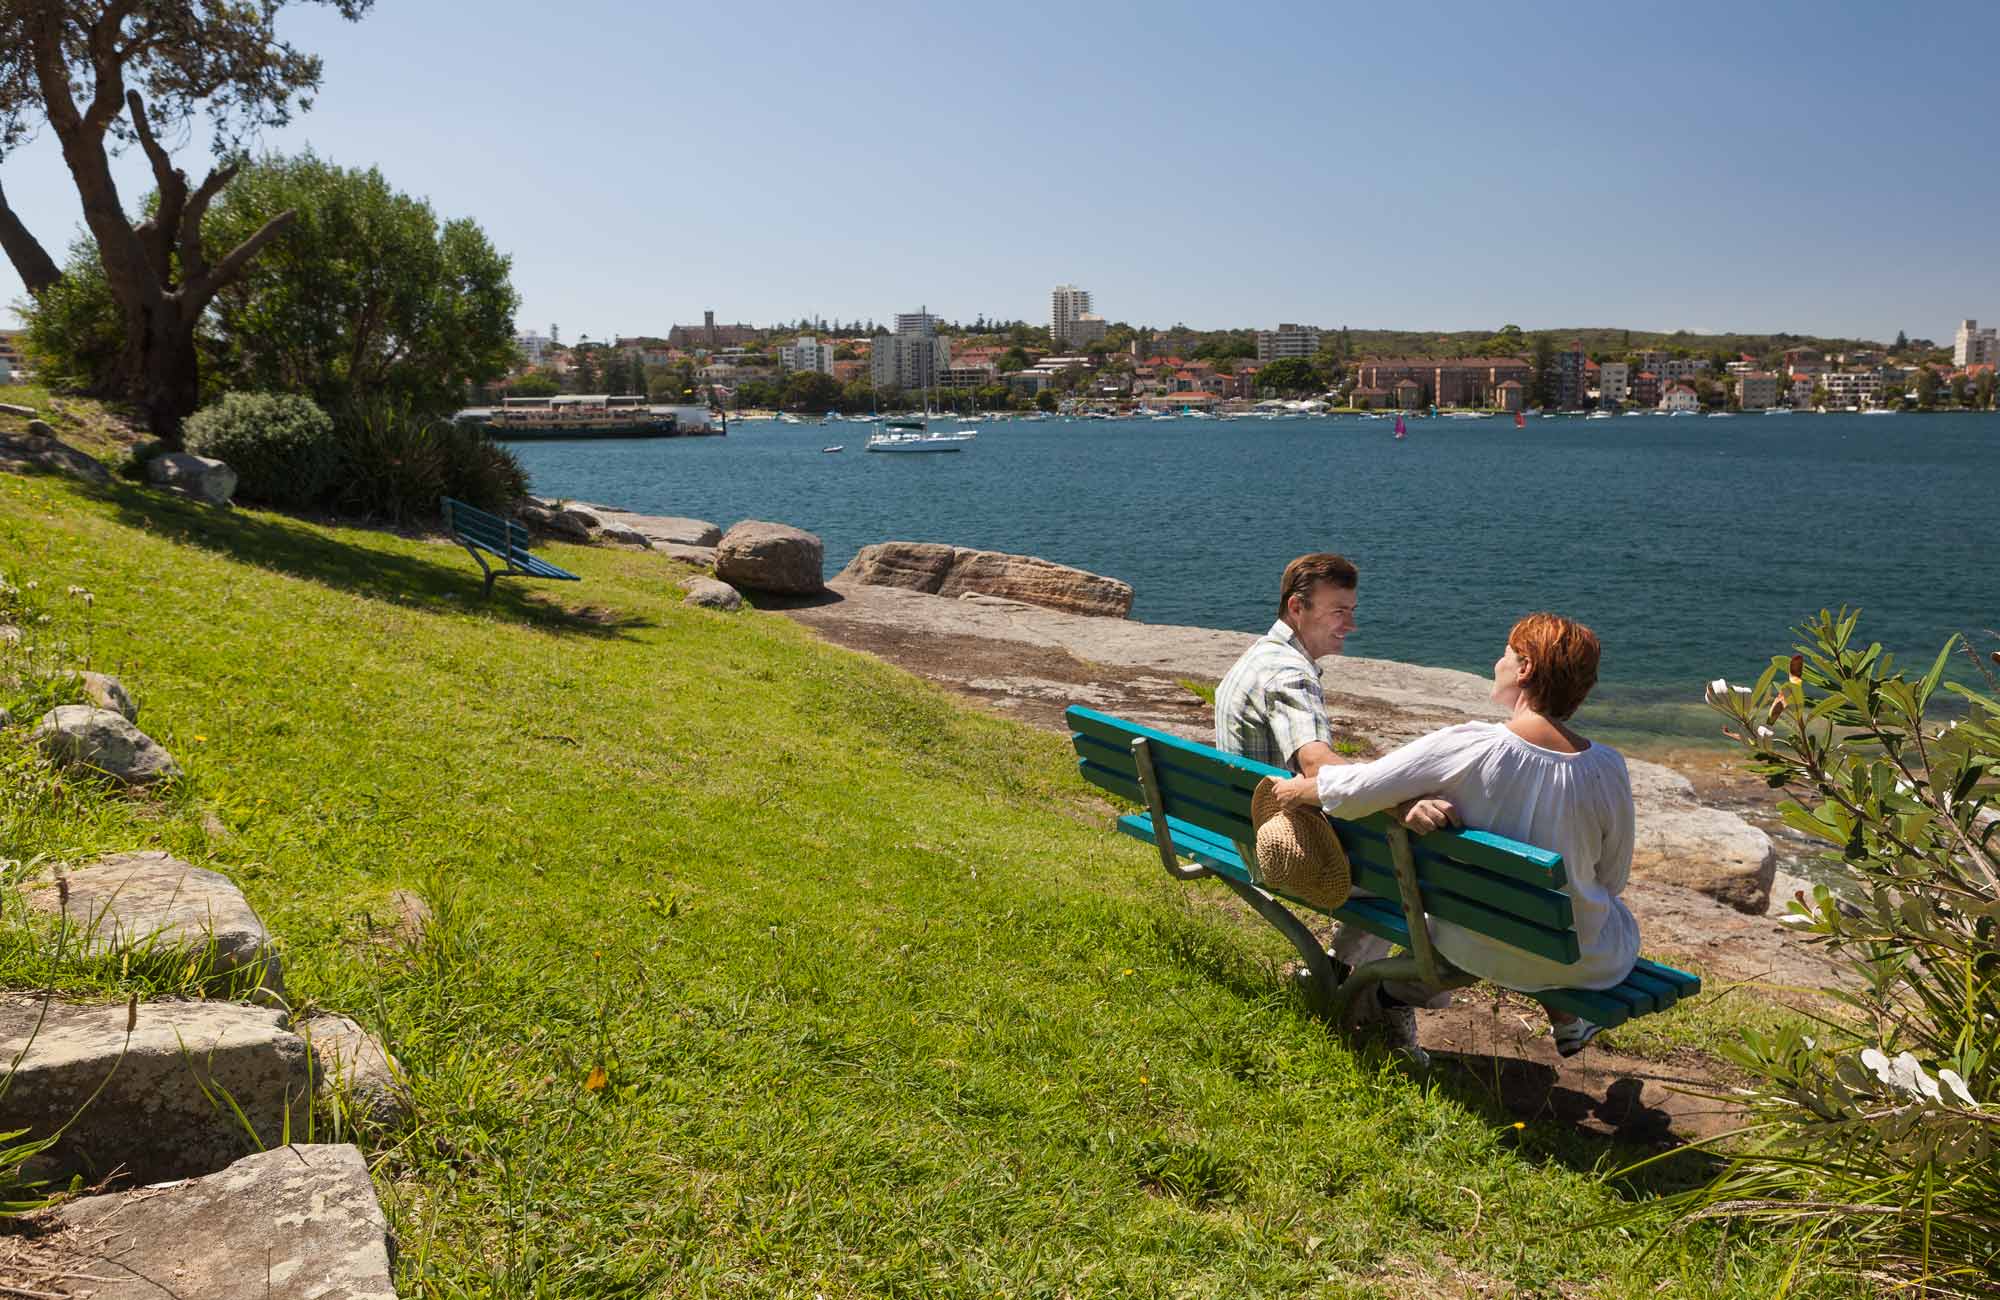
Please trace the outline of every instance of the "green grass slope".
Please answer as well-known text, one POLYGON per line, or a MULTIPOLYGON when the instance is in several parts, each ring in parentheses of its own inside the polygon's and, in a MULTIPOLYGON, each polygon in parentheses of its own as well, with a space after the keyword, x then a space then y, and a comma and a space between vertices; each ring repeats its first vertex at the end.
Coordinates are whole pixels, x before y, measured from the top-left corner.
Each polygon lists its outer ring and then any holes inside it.
POLYGON ((134 798, 53 774, 26 750, 24 726, 0 732, 0 855, 20 862, 157 846, 233 876, 286 946, 287 981, 300 1001, 352 1013, 384 1034, 412 1074, 419 1118, 369 1151, 400 1246, 404 1296, 1132 1296, 1768 1294, 1786 1261, 1703 1232, 1674 1237, 1648 1257, 1630 1231, 1587 1227, 1644 1193, 1598 1176, 1629 1156, 1554 1125, 1518 1128, 1474 1091, 1429 1083, 1312 1022, 1281 987, 1281 942, 1170 884, 1144 849, 1105 830, 1112 809, 1075 779, 1060 739, 974 713, 894 668, 818 643, 781 617, 683 609, 673 566, 649 553, 550 547, 585 582, 507 587, 483 605, 471 561, 449 545, 244 510, 215 512, 125 484, 94 492, 53 478, 0 476, 0 571, 39 613, 0 706, 38 707, 31 668, 52 657, 117 672, 141 703, 140 726, 174 750, 189 775, 175 790, 134 798), (414 952, 380 940, 396 888, 423 892, 436 918, 414 952))

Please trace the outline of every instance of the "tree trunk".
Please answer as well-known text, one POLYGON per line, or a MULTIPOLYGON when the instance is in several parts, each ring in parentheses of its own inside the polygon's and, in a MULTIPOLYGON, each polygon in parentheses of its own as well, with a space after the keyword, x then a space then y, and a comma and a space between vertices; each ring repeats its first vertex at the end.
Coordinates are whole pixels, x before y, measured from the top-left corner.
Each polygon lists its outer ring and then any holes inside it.
POLYGON ((192 321, 182 321, 177 298, 170 297, 150 308, 127 314, 126 345, 120 362, 121 382, 126 394, 146 410, 149 431, 171 451, 184 449, 182 422, 197 409, 199 397, 198 360, 192 321))

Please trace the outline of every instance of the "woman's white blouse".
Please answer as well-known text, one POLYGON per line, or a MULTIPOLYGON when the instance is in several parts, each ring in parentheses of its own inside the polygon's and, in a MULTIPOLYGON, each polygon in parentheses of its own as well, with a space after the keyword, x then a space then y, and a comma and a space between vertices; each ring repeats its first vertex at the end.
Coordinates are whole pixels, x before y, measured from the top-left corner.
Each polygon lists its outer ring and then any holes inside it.
POLYGON ((1581 952, 1577 963, 1566 965, 1515 949, 1435 917, 1429 924, 1438 952, 1466 972, 1522 992, 1564 987, 1607 988, 1622 982, 1638 957, 1638 927, 1617 896, 1627 883, 1634 845, 1634 809, 1628 773, 1622 755, 1600 743, 1573 755, 1540 748, 1498 723, 1471 722, 1434 732, 1369 763, 1321 766, 1317 774, 1320 803, 1329 814, 1354 819, 1422 795, 1442 795, 1456 805, 1465 824, 1562 854, 1581 952))

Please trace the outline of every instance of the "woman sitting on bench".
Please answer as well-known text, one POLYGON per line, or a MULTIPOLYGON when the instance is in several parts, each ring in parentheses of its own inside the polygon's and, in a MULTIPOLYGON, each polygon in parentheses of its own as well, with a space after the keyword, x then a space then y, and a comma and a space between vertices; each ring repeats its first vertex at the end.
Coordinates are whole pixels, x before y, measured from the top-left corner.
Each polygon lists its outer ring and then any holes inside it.
MULTIPOLYGON (((1405 820, 1427 829, 1464 823, 1562 853, 1581 953, 1574 964, 1564 964, 1510 947, 1437 918, 1429 923, 1435 946, 1443 957, 1469 974, 1528 994, 1555 988, 1609 989, 1626 979, 1639 955, 1638 924, 1617 897, 1627 882, 1634 844, 1634 809, 1626 763, 1615 750, 1581 736, 1566 724, 1596 682, 1600 641, 1587 627, 1556 615, 1536 612, 1517 622, 1495 667, 1491 698, 1512 713, 1506 723, 1470 722, 1434 732, 1369 763, 1323 766, 1314 777, 1295 777, 1276 784, 1281 803, 1293 807, 1320 806, 1329 814, 1352 820, 1420 796, 1433 796, 1412 810, 1405 820)), ((1601 1028, 1591 1022, 1549 1009, 1555 1045, 1565 1058, 1582 1049, 1601 1028)))

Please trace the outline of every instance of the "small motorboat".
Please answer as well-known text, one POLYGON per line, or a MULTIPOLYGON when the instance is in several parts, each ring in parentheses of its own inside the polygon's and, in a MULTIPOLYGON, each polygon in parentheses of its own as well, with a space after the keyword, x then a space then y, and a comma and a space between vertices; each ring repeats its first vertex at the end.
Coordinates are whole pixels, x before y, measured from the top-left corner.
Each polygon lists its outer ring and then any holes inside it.
POLYGON ((837 444, 822 447, 820 451, 824 454, 844 452, 844 444, 837 444))

